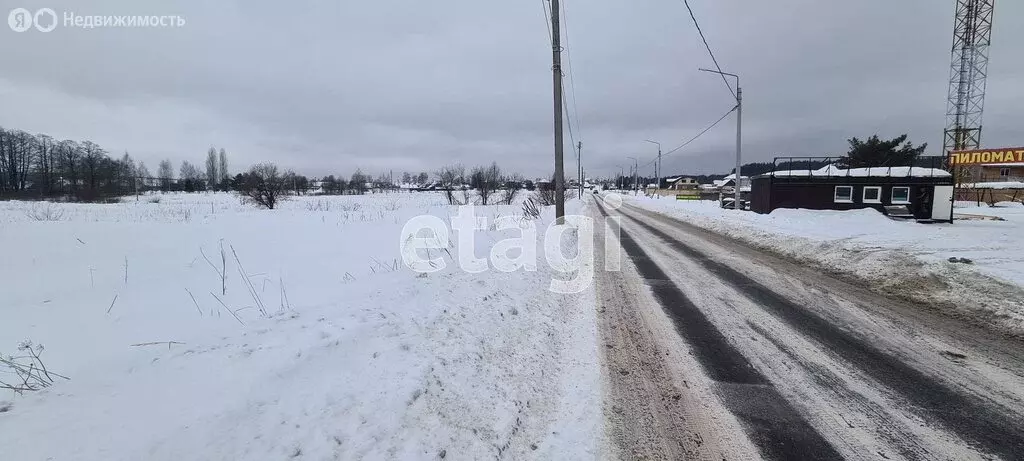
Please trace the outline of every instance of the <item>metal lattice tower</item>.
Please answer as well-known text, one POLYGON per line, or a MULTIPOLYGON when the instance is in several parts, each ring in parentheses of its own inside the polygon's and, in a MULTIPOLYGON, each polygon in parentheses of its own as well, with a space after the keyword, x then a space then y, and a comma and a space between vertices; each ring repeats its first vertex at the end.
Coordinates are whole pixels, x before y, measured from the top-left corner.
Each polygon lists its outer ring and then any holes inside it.
POLYGON ((947 122, 944 138, 944 153, 954 150, 980 149, 983 109, 985 96, 988 61, 988 49, 990 44, 995 0, 957 0, 947 107, 947 122))

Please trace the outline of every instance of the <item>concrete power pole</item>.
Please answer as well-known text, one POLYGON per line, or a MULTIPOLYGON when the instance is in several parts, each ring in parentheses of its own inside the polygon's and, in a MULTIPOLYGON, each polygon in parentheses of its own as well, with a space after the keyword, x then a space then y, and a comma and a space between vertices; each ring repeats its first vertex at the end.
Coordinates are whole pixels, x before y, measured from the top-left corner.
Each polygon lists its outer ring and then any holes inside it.
POLYGON ((565 198, 563 156, 563 98, 561 61, 560 54, 561 50, 560 41, 559 8, 559 0, 551 0, 552 43, 553 61, 554 128, 555 158, 555 195, 556 219, 559 224, 564 223, 564 204, 565 198))
POLYGON ((633 182, 632 188, 635 196, 638 189, 638 159, 634 157, 628 157, 626 158, 634 160, 634 165, 631 171, 631 174, 633 182))
POLYGON ((662 172, 661 167, 662 147, 660 142, 655 141, 647 139, 645 142, 657 145, 658 149, 658 155, 655 163, 654 170, 654 174, 656 178, 656 194, 660 189, 662 172))
POLYGON ((577 145, 578 159, 578 187, 579 197, 582 201, 583 197, 583 190, 584 188, 583 183, 584 179, 582 163, 582 141, 579 141, 577 145))
POLYGON ((741 152, 742 140, 742 90, 739 84, 739 77, 736 77, 737 83, 736 93, 737 107, 737 121, 736 144, 735 187, 735 200, 734 204, 736 210, 742 210, 741 199, 741 177, 741 160, 742 156, 741 152))
POLYGON ((638 160, 634 158, 634 196, 638 195, 638 191, 640 190, 638 180, 639 179, 638 172, 639 174, 638 167, 638 160))
POLYGON ((701 68, 700 71, 708 72, 735 78, 736 82, 736 90, 735 94, 737 115, 736 148, 735 185, 735 201, 734 206, 736 210, 741 210, 741 172, 742 156, 741 152, 742 138, 742 90, 740 84, 740 79, 738 75, 725 72, 706 69, 701 68))

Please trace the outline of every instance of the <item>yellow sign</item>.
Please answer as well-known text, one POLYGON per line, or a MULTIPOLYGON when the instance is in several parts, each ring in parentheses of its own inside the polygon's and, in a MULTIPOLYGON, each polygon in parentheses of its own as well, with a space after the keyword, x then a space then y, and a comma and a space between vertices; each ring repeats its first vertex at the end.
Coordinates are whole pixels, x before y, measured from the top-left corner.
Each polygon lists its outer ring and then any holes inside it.
POLYGON ((1015 163, 1024 162, 1024 147, 1019 147, 1015 148, 986 149, 965 151, 954 151, 949 154, 949 161, 950 165, 973 165, 997 163, 1015 163))

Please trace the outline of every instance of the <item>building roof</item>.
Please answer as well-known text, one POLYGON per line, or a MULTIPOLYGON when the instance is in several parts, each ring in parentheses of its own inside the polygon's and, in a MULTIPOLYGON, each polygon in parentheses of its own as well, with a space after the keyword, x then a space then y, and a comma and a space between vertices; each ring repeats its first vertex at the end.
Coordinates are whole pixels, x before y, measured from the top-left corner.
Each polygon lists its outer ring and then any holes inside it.
POLYGON ((1005 182, 993 182, 971 183, 965 183, 960 187, 971 189, 1024 189, 1024 182, 1007 181, 1005 182))
POLYGON ((1003 163, 983 164, 979 166, 988 167, 1024 167, 1024 162, 1018 162, 1014 163, 1003 163))
POLYGON ((900 166, 896 167, 876 167, 845 169, 839 168, 833 165, 829 165, 817 170, 782 170, 765 173, 761 176, 792 177, 812 176, 817 177, 951 177, 950 173, 942 169, 932 168, 900 166))

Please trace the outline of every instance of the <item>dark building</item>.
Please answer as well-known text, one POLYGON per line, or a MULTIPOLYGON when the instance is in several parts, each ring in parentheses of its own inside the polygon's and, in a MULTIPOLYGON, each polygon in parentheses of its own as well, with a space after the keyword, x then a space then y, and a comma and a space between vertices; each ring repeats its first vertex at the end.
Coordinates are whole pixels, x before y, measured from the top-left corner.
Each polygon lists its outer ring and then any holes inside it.
POLYGON ((779 208, 797 208, 823 210, 844 210, 872 208, 889 215, 925 220, 952 221, 953 177, 946 171, 934 168, 912 167, 883 167, 842 169, 831 166, 816 170, 785 170, 772 172, 753 177, 750 210, 764 214, 779 208))

